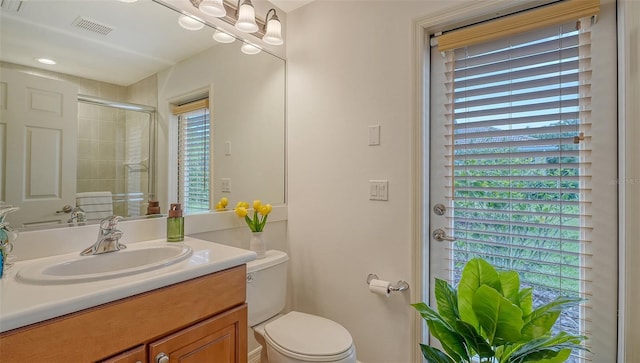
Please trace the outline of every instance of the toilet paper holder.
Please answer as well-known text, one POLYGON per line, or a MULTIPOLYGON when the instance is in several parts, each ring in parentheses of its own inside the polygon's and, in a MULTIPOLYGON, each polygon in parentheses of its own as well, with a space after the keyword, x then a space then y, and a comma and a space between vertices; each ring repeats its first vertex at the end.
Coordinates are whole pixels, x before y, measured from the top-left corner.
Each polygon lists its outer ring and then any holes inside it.
MULTIPOLYGON (((409 289, 409 285, 406 281, 400 280, 394 284, 390 284, 388 288, 390 292, 403 291, 409 289)), ((376 274, 370 273, 367 277, 367 284, 368 286, 373 279, 378 279, 378 277, 376 274)))

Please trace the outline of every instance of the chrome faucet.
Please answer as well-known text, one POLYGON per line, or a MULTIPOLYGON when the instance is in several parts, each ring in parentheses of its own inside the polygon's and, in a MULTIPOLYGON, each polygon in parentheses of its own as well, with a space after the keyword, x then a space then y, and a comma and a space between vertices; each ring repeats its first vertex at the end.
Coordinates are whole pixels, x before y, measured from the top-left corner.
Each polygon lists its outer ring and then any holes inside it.
POLYGON ((81 252, 81 255, 85 256, 90 255, 94 255, 117 251, 126 248, 126 246, 119 243, 119 240, 123 235, 122 231, 116 229, 117 222, 122 218, 119 216, 113 215, 101 220, 97 240, 94 244, 81 252))
POLYGON ((71 211, 70 219, 66 222, 75 224, 79 223, 84 222, 86 221, 86 217, 85 212, 82 208, 77 206, 71 211))

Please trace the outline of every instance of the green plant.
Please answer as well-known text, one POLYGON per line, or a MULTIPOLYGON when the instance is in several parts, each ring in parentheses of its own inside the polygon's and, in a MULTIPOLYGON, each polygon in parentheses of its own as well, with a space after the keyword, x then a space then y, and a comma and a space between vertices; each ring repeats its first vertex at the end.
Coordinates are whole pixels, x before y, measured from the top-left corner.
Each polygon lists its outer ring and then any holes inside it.
POLYGON ((436 311, 424 303, 412 304, 426 322, 432 336, 439 340, 445 352, 433 347, 420 343, 422 353, 428 362, 437 363, 452 363, 471 362, 478 358, 481 363, 516 363, 535 362, 554 363, 567 361, 573 349, 585 349, 581 344, 585 337, 573 335, 562 331, 554 335, 551 330, 563 309, 578 304, 582 299, 559 297, 549 303, 533 309, 532 288, 520 289, 519 274, 515 271, 498 271, 490 264, 479 257, 466 262, 457 290, 444 280, 436 279, 435 284, 436 311))

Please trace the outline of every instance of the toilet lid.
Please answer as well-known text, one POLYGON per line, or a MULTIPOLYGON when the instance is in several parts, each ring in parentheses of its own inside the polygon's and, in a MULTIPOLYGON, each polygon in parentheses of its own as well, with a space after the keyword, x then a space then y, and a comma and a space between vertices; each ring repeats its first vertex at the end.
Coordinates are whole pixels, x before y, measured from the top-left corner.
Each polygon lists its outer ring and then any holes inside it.
POLYGON ((352 338, 347 330, 339 324, 331 320, 321 317, 304 313, 293 311, 279 318, 265 326, 265 332, 271 340, 282 348, 294 353, 307 356, 331 356, 338 355, 345 352, 351 348, 352 344, 352 338))

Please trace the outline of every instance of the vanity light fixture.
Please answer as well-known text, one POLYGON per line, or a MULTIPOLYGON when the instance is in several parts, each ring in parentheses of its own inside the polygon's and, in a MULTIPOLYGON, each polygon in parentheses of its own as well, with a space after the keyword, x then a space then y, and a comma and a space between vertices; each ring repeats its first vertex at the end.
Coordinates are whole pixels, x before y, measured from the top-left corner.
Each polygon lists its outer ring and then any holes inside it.
POLYGON ((194 17, 189 15, 183 14, 179 17, 178 21, 179 25, 183 28, 187 30, 196 31, 201 29, 204 27, 204 23, 198 20, 194 17))
MULTIPOLYGON (((194 7, 206 15, 218 17, 223 21, 234 26, 238 30, 245 33, 249 33, 263 40, 266 44, 273 45, 280 45, 284 43, 282 36, 282 25, 275 8, 272 8, 267 11, 264 21, 260 19, 256 19, 254 7, 251 0, 237 0, 237 5, 234 10, 233 5, 225 4, 225 0, 189 0, 194 7)), ((201 29, 206 22, 190 14, 185 13, 181 18, 181 25, 187 29, 192 30, 196 30, 201 29)), ((216 29, 219 27, 210 24, 212 28, 216 28, 213 37, 216 41, 223 43, 230 43, 235 41, 235 37, 226 31, 216 29)), ((250 51, 246 54, 256 54, 250 51)))
POLYGON ((275 9, 271 8, 267 13, 265 17, 265 34, 262 39, 265 43, 273 45, 280 45, 284 43, 281 32, 281 23, 278 17, 275 9), (270 19, 269 16, 272 11, 273 13, 270 19))
POLYGON ((234 42, 236 38, 228 33, 225 32, 217 29, 216 30, 213 35, 213 39, 220 43, 232 43, 234 42))
POLYGON ((248 33, 252 33, 257 32, 259 28, 256 22, 255 17, 255 10, 251 1, 252 0, 238 0, 237 20, 235 24, 235 28, 243 32, 248 33))
POLYGON ((203 0, 199 3, 198 8, 205 14, 210 15, 216 17, 222 17, 226 16, 226 10, 223 3, 223 0, 203 0))
POLYGON ((245 42, 244 42, 241 47, 242 54, 243 53, 248 55, 252 55, 257 54, 261 52, 261 48, 258 47, 258 46, 245 42))

